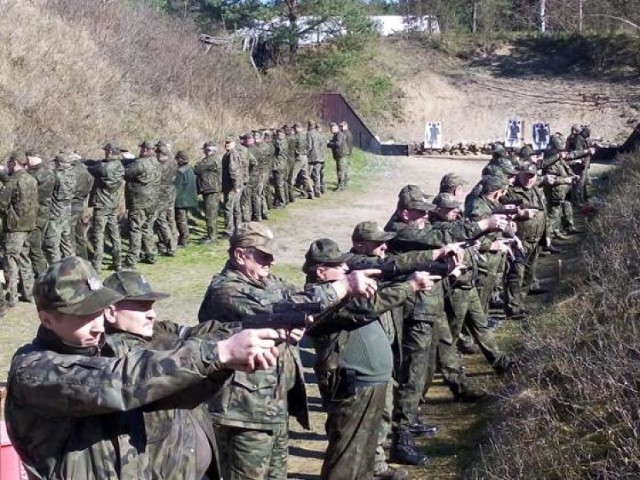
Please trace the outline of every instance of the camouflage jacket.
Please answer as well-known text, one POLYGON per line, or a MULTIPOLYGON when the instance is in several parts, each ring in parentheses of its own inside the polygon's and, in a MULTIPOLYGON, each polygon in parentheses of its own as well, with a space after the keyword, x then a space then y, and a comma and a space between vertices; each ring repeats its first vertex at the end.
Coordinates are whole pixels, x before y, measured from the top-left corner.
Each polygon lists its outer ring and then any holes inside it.
POLYGON ((34 167, 30 167, 29 173, 36 179, 38 187, 38 218, 37 223, 39 227, 43 227, 48 223, 53 192, 55 186, 56 180, 54 172, 47 166, 43 163, 41 163, 34 167))
POLYGON ((71 217, 71 208, 73 196, 75 188, 76 177, 73 173, 71 168, 56 168, 54 172, 56 180, 53 191, 50 212, 50 219, 58 219, 67 216, 71 217))
POLYGON ((517 184, 510 187, 507 193, 503 199, 504 202, 515 201, 523 201, 523 205, 534 207, 541 209, 532 219, 514 219, 517 223, 517 235, 523 241, 529 243, 538 243, 545 234, 547 228, 548 218, 546 213, 547 207, 547 201, 544 193, 541 188, 537 187, 526 189, 517 184))
POLYGON ((333 157, 336 160, 340 159, 348 155, 348 148, 346 142, 346 138, 343 132, 339 131, 333 134, 333 138, 327 143, 327 147, 331 149, 333 157))
POLYGON ((225 152, 222 158, 222 192, 228 192, 232 190, 240 190, 245 183, 244 172, 244 165, 242 156, 237 150, 233 149, 225 152))
POLYGON ((27 171, 23 169, 12 174, 0 193, 0 212, 2 212, 3 218, 4 228, 6 232, 28 232, 35 229, 38 215, 38 185, 36 179, 29 175, 27 171))
POLYGON ((65 344, 51 330, 41 327, 32 343, 20 348, 13 357, 9 373, 5 415, 11 440, 32 478, 60 480, 69 479, 151 479, 143 407, 209 380, 224 379, 229 373, 219 364, 216 343, 191 338, 168 350, 137 350, 117 358, 100 357, 101 347, 80 348, 65 344))
MULTIPOLYGON (((303 374, 297 347, 284 343, 279 346, 280 351, 277 366, 270 370, 247 373, 236 371, 224 388, 215 394, 209 406, 214 422, 219 424, 263 430, 268 430, 287 421, 288 413, 294 416, 304 428, 309 428, 308 409, 303 374)), ((228 263, 221 273, 213 277, 199 310, 198 319, 202 322, 213 319, 226 323, 239 321, 246 315, 271 312, 274 303, 285 301, 298 302, 320 301, 325 307, 337 302, 333 288, 324 286, 302 293, 293 285, 272 275, 261 282, 252 281, 228 263)))
POLYGON ((248 175, 248 183, 255 187, 258 184, 261 178, 261 172, 259 164, 257 157, 258 153, 257 147, 253 145, 245 148, 243 153, 243 157, 245 160, 245 166, 247 169, 245 173, 248 175))
POLYGON ((352 153, 353 149, 353 134, 351 130, 347 130, 342 132, 345 138, 345 155, 349 157, 352 153))
POLYGON ((310 148, 307 134, 301 132, 294 135, 295 141, 295 152, 294 150, 296 160, 307 160, 309 155, 310 148))
POLYGON ((94 177, 90 173, 84 163, 77 161, 72 164, 71 170, 75 176, 75 185, 72 202, 72 214, 81 213, 84 209, 86 201, 92 189, 94 181, 94 177))
POLYGON ((158 191, 158 201, 163 209, 173 208, 175 203, 176 193, 175 180, 176 182, 177 170, 178 166, 176 161, 172 159, 168 159, 163 162, 159 162, 160 168, 160 187, 158 191))
POLYGON ((122 202, 125 170, 122 164, 118 158, 112 158, 97 163, 89 167, 89 172, 95 177, 94 187, 90 197, 89 206, 99 209, 117 209, 122 202))
POLYGON ((155 156, 139 157, 126 167, 125 172, 126 185, 125 190, 125 195, 126 205, 129 210, 156 208, 158 204, 157 197, 160 181, 161 173, 159 163, 155 156))
MULTIPOLYGON (((189 480, 203 477, 203 472, 197 472, 196 452, 203 448, 210 448, 212 457, 212 461, 207 473, 209 479, 219 478, 217 462, 218 458, 214 432, 206 406, 203 402, 217 389, 221 387, 225 377, 208 380, 201 384, 155 403, 142 409, 147 446, 145 450, 149 456, 149 467, 153 478, 161 478, 181 480, 189 480), (198 433, 205 434, 208 445, 198 444, 198 440, 204 440, 198 433)), ((140 349, 157 350, 169 350, 174 348, 185 339, 191 336, 191 328, 169 322, 155 322, 153 338, 148 338, 126 332, 118 331, 110 332, 107 336, 103 355, 119 357, 140 349)), ((214 341, 218 341, 229 336, 232 332, 215 322, 208 322, 207 329, 201 329, 198 333, 214 341)))
POLYGON ((323 145, 322 144, 322 140, 318 131, 314 129, 306 131, 306 139, 308 147, 308 157, 309 163, 319 163, 324 161, 324 157, 321 153, 323 145))
POLYGON ((222 158, 216 153, 212 153, 195 164, 194 170, 197 180, 197 185, 198 193, 203 194, 222 192, 222 158))
POLYGON ((272 172, 275 155, 275 150, 272 144, 268 143, 262 143, 257 145, 254 151, 258 166, 259 174, 262 182, 266 182, 272 172))
POLYGON ((278 138, 274 140, 274 154, 273 171, 284 172, 288 169, 288 144, 286 139, 280 139, 278 138))

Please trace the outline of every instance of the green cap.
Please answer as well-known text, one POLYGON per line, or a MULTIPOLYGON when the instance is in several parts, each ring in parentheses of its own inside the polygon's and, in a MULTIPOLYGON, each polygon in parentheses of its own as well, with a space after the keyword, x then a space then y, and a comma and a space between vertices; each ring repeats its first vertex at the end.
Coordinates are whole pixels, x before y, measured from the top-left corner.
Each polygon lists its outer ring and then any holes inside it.
POLYGON ((135 270, 122 270, 114 273, 105 279, 104 284, 107 287, 124 296, 124 300, 145 301, 154 301, 163 299, 169 297, 169 294, 154 291, 145 277, 135 270))
POLYGON ((238 225, 230 239, 230 244, 231 248, 242 248, 253 247, 263 252, 273 256, 276 248, 273 232, 266 226, 258 222, 246 222, 238 225))
POLYGON ((116 303, 124 298, 122 295, 104 286, 97 273, 87 261, 79 257, 71 256, 50 266, 36 281, 33 292, 38 310, 55 310, 65 314, 78 315, 88 315, 96 313, 110 305, 116 303))
POLYGON ((433 210, 434 206, 427 201, 429 197, 425 194, 419 186, 415 185, 407 185, 400 191, 398 199, 398 209, 410 209, 419 210, 427 212, 433 210))
POLYGON ((467 183, 462 177, 455 173, 451 172, 444 175, 440 182, 440 192, 453 189, 457 187, 467 184, 467 183))
POLYGON ((519 170, 520 171, 518 172, 532 175, 536 175, 538 171, 537 167, 534 163, 530 162, 524 162, 520 165, 519 170))
POLYGON ((155 145, 150 141, 146 140, 139 144, 140 149, 141 148, 143 148, 153 150, 155 149, 155 145))
POLYGON ((509 186, 509 182, 506 176, 491 175, 484 177, 483 182, 483 193, 491 193, 505 188, 509 186))
POLYGON ((433 203, 436 207, 441 208, 445 208, 450 209, 458 208, 462 205, 452 194, 448 193, 440 193, 433 199, 433 203))
POLYGON ((14 151, 10 153, 8 160, 10 161, 14 161, 19 164, 23 166, 27 164, 27 158, 24 152, 22 151, 14 151))
POLYGON ((332 240, 324 238, 312 242, 305 256, 305 263, 303 267, 303 272, 308 273, 308 267, 321 264, 326 265, 339 265, 346 262, 351 255, 347 253, 342 252, 336 242, 332 240))
POLYGON ((364 241, 381 242, 385 242, 395 237, 397 233, 391 232, 386 232, 376 221, 364 221, 357 224, 352 234, 352 241, 355 242, 364 241))

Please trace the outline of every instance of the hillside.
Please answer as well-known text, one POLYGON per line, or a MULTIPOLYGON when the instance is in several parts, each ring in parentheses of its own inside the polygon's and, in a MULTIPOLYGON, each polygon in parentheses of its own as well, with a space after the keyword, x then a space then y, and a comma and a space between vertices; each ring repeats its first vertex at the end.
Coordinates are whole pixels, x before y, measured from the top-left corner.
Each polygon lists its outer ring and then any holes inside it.
POLYGON ((594 136, 614 141, 627 137, 630 130, 628 122, 640 115, 640 87, 631 79, 596 78, 596 74, 567 58, 563 50, 546 52, 529 49, 523 51, 507 44, 488 54, 479 53, 464 59, 449 55, 431 46, 422 45, 417 41, 396 39, 379 42, 377 58, 381 69, 389 74, 402 90, 401 103, 404 117, 391 122, 379 123, 374 127, 382 139, 394 139, 412 142, 421 140, 424 135, 424 126, 426 121, 441 121, 446 142, 467 141, 483 142, 503 137, 507 119, 513 117, 524 119, 527 125, 542 121, 549 123, 553 131, 567 131, 573 123, 591 124, 594 136), (561 70, 544 67, 551 64, 561 65, 561 70))

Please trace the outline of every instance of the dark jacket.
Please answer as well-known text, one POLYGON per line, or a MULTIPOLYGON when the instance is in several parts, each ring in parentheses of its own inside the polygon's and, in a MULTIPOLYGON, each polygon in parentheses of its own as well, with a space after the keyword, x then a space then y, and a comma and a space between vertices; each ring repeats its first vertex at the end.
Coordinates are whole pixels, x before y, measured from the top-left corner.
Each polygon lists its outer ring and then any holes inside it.
POLYGON ((198 204, 196 176, 193 168, 189 165, 183 165, 178 168, 175 181, 176 189, 176 193, 175 208, 197 208, 198 204))

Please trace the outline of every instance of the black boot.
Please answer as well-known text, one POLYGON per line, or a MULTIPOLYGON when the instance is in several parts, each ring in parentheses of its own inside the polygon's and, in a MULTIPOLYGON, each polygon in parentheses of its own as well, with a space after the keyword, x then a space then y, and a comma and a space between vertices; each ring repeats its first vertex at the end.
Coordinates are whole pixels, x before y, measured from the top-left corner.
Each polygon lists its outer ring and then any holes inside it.
POLYGON ((412 435, 416 438, 425 437, 434 437, 438 430, 438 426, 431 424, 427 424, 417 421, 417 422, 409 425, 409 430, 412 435))
POLYGON ((426 456, 419 453, 415 448, 413 442, 413 438, 409 430, 401 430, 393 434, 392 442, 390 450, 390 460, 395 463, 407 465, 424 465, 428 463, 430 459, 426 456))

